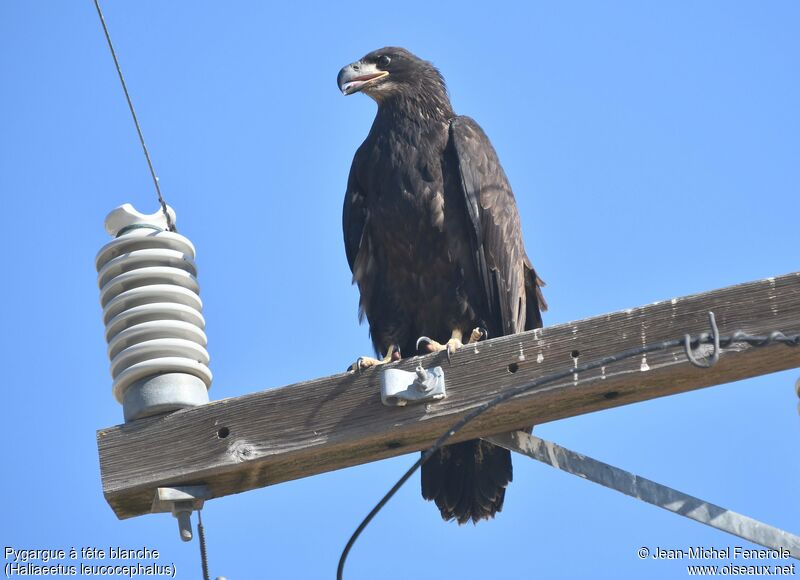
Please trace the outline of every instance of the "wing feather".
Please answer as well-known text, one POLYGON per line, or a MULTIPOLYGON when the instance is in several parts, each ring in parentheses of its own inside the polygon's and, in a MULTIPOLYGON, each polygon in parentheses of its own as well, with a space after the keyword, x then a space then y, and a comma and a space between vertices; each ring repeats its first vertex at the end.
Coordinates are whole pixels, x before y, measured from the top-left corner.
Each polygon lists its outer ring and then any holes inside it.
POLYGON ((519 217, 513 193, 493 146, 479 125, 470 117, 458 116, 451 121, 450 132, 472 237, 472 268, 479 274, 488 317, 504 335, 542 326, 540 311, 545 308, 539 288, 542 284, 532 267, 524 248, 519 217))
POLYGON ((355 174, 356 163, 354 161, 350 171, 347 188, 344 200, 342 217, 344 241, 348 263, 355 279, 356 275, 355 266, 362 240, 367 215, 364 195, 359 188, 355 174))

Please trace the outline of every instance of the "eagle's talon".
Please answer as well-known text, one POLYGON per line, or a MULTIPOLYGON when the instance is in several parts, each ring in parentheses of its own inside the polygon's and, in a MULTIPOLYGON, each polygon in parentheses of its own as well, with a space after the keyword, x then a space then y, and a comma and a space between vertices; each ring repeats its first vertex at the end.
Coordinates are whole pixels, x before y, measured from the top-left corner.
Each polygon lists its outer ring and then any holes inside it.
POLYGON ((441 345, 437 342, 426 336, 422 336, 418 338, 416 344, 416 348, 419 352, 421 343, 426 343, 425 349, 432 353, 437 352, 441 350, 441 345))
POLYGON ((385 362, 371 357, 363 357, 359 357, 356 362, 352 364, 348 367, 347 372, 362 372, 367 369, 384 363, 385 362))
POLYGON ((446 343, 445 347, 447 352, 448 363, 452 363, 451 358, 456 352, 460 348, 464 346, 461 340, 456 338, 452 338, 446 343))
POLYGON ((478 342, 482 340, 488 339, 488 332, 485 328, 477 327, 472 330, 467 344, 472 344, 478 342))
POLYGON ((347 372, 360 372, 365 369, 380 363, 381 362, 376 359, 369 357, 359 357, 356 361, 348 367, 347 372))
POLYGON ((426 351, 433 353, 437 353, 444 350, 447 354, 448 362, 451 362, 451 357, 457 350, 463 346, 462 342, 459 337, 454 336, 444 345, 426 336, 422 336, 418 340, 416 344, 418 352, 422 343, 426 351))
POLYGON ((382 359, 378 359, 370 357, 364 356, 358 358, 357 361, 348 367, 347 372, 361 372, 369 368, 400 360, 401 356, 399 345, 391 345, 387 351, 386 356, 382 359))

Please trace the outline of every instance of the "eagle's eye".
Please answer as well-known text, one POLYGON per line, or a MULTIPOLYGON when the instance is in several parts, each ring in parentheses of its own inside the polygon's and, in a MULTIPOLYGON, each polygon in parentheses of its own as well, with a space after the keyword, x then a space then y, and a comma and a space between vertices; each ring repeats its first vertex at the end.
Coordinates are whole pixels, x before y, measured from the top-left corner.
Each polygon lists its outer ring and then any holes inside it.
POLYGON ((386 55, 381 55, 377 60, 377 65, 381 67, 385 67, 389 65, 391 61, 390 57, 386 55))

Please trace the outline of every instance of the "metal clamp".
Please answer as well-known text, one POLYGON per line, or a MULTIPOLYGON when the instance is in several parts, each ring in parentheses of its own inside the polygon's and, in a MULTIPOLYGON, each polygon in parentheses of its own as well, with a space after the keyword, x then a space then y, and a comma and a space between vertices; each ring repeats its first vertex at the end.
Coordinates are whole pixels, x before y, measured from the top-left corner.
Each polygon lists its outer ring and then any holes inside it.
MULTIPOLYGON (((703 362, 696 358, 692 352, 691 345, 691 337, 688 333, 684 337, 684 348, 686 356, 693 366, 700 368, 709 368, 718 362, 720 353, 720 340, 719 331, 716 322, 714 313, 710 310, 708 313, 710 327, 712 332, 710 336, 713 343, 713 350, 710 357, 703 362)), ((704 333, 698 340, 699 344, 710 337, 704 333)))
POLYGON ((151 513, 172 513, 178 520, 180 536, 184 542, 190 541, 193 536, 190 518, 193 511, 202 509, 205 500, 210 499, 211 494, 207 486, 186 486, 171 488, 157 488, 152 504, 151 513))
POLYGON ((437 367, 427 370, 418 365, 414 372, 391 368, 383 371, 381 375, 381 395, 382 403, 387 406, 404 406, 409 403, 417 403, 445 398, 446 394, 445 387, 444 373, 442 367, 437 367))

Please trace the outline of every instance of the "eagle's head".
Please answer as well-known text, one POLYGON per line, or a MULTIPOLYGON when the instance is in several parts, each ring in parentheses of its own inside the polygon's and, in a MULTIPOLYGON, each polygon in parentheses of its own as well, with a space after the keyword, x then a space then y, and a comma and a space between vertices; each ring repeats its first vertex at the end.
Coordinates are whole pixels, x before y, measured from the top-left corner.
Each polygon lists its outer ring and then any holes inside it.
POLYGON ((446 98, 446 90, 443 78, 437 69, 429 62, 419 58, 404 48, 396 47, 386 47, 371 52, 360 59, 342 68, 339 72, 337 79, 338 86, 345 96, 362 91, 380 104, 394 96, 411 96, 415 94, 430 96, 440 96, 446 98))

